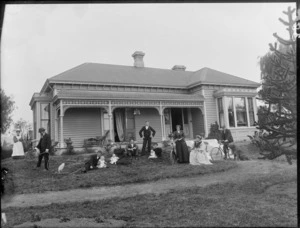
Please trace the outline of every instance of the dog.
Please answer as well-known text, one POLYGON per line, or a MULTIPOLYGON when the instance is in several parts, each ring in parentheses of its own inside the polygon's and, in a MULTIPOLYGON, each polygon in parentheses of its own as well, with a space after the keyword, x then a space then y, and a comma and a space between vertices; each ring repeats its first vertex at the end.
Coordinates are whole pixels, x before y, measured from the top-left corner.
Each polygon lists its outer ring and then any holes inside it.
POLYGON ((238 149, 235 144, 231 144, 233 145, 230 145, 230 147, 234 156, 234 160, 238 160, 242 161, 249 160, 249 158, 241 151, 243 150, 238 149))

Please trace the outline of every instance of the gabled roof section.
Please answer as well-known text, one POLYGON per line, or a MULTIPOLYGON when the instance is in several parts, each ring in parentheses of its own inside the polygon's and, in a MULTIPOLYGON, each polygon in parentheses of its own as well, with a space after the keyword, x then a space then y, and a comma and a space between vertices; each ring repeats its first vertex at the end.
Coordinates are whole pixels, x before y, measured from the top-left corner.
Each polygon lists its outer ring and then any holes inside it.
POLYGON ((49 79, 49 83, 82 83, 103 84, 116 85, 149 86, 185 88, 190 88, 199 84, 209 84, 241 86, 245 86, 257 88, 260 84, 252 81, 228 74, 208 68, 203 68, 195 72, 187 71, 180 71, 164 69, 116 65, 95 63, 85 63, 80 65, 55 76, 49 79))
POLYGON ((225 73, 212 69, 205 67, 191 74, 189 84, 190 87, 197 84, 209 84, 230 85, 236 85, 245 86, 256 87, 260 86, 260 83, 255 82, 239 77, 235 76, 225 73))
POLYGON ((124 85, 124 84, 131 85, 148 85, 157 86, 180 87, 186 87, 189 80, 189 75, 193 72, 183 71, 176 71, 172 70, 142 67, 115 65, 95 63, 85 63, 62 73, 49 79, 49 82, 63 82, 94 83, 124 85))

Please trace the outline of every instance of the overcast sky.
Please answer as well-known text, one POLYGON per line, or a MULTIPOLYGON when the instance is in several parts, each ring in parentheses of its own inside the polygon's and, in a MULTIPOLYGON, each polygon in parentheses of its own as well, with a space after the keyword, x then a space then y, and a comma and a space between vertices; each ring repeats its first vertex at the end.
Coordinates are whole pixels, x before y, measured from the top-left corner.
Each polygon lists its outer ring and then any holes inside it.
POLYGON ((188 71, 194 71, 207 67, 260 83, 260 72, 258 64, 258 56, 262 56, 268 51, 270 42, 275 43, 275 38, 271 35, 276 32, 283 37, 288 37, 288 33, 277 18, 281 17, 286 20, 286 15, 281 12, 289 6, 295 9, 296 3, 213 3, 209 4, 193 3, 182 4, 100 4, 46 5, 36 4, 6 5, 4 17, 1 41, 1 87, 5 90, 6 94, 12 96, 18 108, 12 117, 16 121, 22 118, 32 123, 32 113, 29 103, 34 92, 39 92, 47 79, 85 62, 91 62, 133 66, 133 60, 131 56, 136 50, 145 52, 144 62, 146 67, 170 69, 175 65, 185 65, 188 71))

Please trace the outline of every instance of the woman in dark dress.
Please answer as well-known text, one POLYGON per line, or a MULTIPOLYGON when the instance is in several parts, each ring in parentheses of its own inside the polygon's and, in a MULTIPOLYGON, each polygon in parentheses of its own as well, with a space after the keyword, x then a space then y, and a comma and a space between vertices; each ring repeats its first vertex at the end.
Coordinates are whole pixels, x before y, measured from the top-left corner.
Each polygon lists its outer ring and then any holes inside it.
POLYGON ((173 134, 173 138, 176 144, 176 152, 179 164, 180 163, 189 163, 189 153, 188 148, 184 139, 185 137, 183 131, 180 130, 181 125, 177 125, 176 128, 177 129, 173 134))

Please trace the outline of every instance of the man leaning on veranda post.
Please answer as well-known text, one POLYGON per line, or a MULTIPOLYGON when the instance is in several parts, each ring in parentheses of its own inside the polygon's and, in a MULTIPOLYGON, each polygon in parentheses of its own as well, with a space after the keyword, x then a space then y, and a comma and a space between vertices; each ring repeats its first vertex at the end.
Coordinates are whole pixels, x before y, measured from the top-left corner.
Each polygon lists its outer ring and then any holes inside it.
POLYGON ((220 129, 220 139, 223 144, 223 149, 225 156, 224 160, 225 159, 227 159, 229 150, 230 145, 231 146, 233 142, 233 138, 230 130, 225 127, 227 126, 222 126, 220 129))
POLYGON ((156 131, 149 125, 149 121, 146 121, 145 123, 145 127, 144 125, 139 132, 140 137, 143 138, 143 144, 142 151, 142 155, 145 155, 145 150, 147 144, 148 154, 149 155, 150 155, 151 149, 151 138, 153 137, 155 136, 156 131), (151 131, 152 133, 152 137, 151 136, 151 131))
POLYGON ((40 152, 38 156, 38 160, 37 167, 38 169, 41 165, 42 160, 44 157, 45 167, 45 171, 48 171, 49 169, 49 153, 51 146, 51 139, 49 134, 47 134, 44 128, 39 128, 39 132, 41 135, 40 141, 36 147, 40 152))

